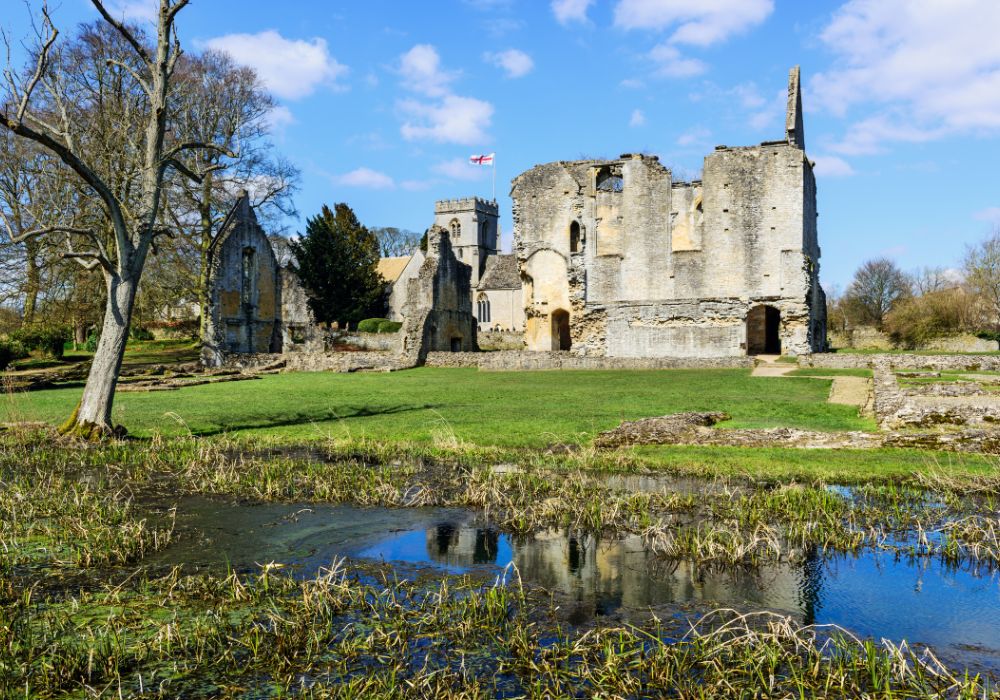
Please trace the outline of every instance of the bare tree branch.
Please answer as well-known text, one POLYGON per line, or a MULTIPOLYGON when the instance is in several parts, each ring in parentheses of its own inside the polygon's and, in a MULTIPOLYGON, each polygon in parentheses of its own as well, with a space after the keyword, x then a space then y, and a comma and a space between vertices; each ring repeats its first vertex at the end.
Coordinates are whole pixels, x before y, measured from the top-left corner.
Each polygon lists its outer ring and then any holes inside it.
POLYGON ((121 36, 127 41, 147 65, 152 65, 153 61, 146 50, 129 29, 120 21, 115 19, 104 6, 103 0, 91 0, 93 5, 107 22, 116 29, 121 36))

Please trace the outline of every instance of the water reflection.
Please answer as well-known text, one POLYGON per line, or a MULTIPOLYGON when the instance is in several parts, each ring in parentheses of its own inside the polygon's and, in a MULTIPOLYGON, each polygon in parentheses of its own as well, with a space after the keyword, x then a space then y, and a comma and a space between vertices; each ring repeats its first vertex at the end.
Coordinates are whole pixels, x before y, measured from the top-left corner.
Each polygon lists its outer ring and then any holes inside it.
POLYGON ((437 568, 449 572, 481 571, 491 576, 512 562, 525 582, 549 590, 573 622, 655 606, 679 606, 701 610, 730 606, 745 609, 770 609, 790 614, 805 623, 835 623, 864 636, 929 644, 987 668, 1000 670, 1000 586, 995 576, 950 569, 934 559, 910 560, 868 552, 855 557, 831 556, 813 548, 797 564, 776 564, 756 569, 709 569, 684 562, 667 562, 650 553, 638 535, 602 539, 586 533, 554 529, 523 536, 508 535, 478 522, 474 513, 455 509, 365 509, 348 506, 238 505, 193 498, 178 508, 178 522, 185 531, 199 533, 146 561, 252 571, 260 562, 283 562, 297 575, 308 577, 341 556, 437 568))

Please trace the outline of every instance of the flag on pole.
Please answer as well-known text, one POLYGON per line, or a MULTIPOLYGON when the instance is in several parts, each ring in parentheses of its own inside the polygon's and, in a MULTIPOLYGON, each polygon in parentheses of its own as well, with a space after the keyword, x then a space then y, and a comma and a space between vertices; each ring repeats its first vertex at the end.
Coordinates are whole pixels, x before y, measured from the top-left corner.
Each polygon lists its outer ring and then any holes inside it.
POLYGON ((476 165, 493 165, 495 156, 495 153, 489 153, 491 154, 477 155, 472 155, 469 160, 471 164, 476 165))

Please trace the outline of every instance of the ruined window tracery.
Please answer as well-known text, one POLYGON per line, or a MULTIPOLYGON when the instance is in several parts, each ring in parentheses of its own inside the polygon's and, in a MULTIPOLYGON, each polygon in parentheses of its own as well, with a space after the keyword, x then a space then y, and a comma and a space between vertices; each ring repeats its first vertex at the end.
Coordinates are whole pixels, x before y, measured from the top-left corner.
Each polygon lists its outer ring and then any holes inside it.
POLYGON ((253 297, 253 289, 255 265, 255 255, 256 251, 251 246, 243 249, 241 273, 241 301, 244 306, 248 307, 252 305, 253 297))
POLYGON ((624 182, 620 166, 605 166, 598 171, 596 178, 596 187, 597 191, 604 192, 621 193, 624 188, 624 182))

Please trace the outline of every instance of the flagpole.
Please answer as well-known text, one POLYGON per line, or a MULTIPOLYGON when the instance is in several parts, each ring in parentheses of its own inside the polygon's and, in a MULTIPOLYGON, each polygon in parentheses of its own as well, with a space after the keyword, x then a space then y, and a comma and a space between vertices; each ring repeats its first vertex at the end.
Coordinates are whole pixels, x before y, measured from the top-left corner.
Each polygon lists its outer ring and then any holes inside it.
POLYGON ((492 188, 492 201, 496 202, 496 157, 494 152, 492 160, 493 169, 492 188))

